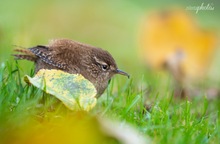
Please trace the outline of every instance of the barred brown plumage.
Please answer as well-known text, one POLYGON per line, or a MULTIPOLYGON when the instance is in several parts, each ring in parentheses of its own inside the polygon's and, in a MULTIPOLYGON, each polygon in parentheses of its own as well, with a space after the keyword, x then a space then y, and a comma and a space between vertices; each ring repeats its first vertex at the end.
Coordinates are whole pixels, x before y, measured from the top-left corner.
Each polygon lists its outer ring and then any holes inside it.
POLYGON ((129 76, 128 74, 118 69, 115 61, 109 52, 106 51, 99 48, 78 42, 67 39, 57 39, 50 42, 48 46, 39 45, 31 48, 25 49, 15 49, 15 51, 22 54, 14 54, 15 58, 20 59, 24 59, 34 61, 36 65, 35 72, 39 71, 41 69, 59 69, 69 73, 75 74, 77 73, 82 75, 91 82, 93 83, 97 90, 99 97, 103 93, 107 86, 109 81, 113 75, 118 74, 129 76))

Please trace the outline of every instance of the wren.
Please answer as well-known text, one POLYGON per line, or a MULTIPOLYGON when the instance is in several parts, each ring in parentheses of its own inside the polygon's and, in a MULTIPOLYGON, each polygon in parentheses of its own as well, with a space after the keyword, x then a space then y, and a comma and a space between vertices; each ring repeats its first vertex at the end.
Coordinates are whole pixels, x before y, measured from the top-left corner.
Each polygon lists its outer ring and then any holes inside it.
POLYGON ((41 69, 57 69, 73 74, 81 74, 92 83, 95 87, 97 91, 97 96, 101 96, 107 87, 110 80, 115 74, 120 74, 129 77, 127 73, 118 69, 117 65, 114 59, 109 52, 93 46, 74 41, 67 39, 57 39, 50 41, 49 45, 38 45, 34 47, 26 49, 14 49, 21 54, 14 54, 16 59, 25 59, 34 62, 36 66, 35 69, 35 74, 41 69))

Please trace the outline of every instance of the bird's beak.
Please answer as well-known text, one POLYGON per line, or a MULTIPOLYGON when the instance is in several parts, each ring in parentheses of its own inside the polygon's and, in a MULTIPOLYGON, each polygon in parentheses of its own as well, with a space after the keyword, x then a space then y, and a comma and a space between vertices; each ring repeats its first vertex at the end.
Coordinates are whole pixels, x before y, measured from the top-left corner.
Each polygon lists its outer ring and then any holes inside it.
POLYGON ((117 69, 116 72, 116 74, 119 74, 127 76, 129 79, 130 77, 131 76, 127 73, 121 70, 117 69))

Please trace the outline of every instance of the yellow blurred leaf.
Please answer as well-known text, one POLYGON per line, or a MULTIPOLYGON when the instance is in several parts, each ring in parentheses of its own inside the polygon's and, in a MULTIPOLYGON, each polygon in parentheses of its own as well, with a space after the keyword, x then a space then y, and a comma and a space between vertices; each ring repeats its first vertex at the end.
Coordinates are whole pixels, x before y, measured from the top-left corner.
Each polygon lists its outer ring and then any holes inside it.
POLYGON ((134 143, 141 144, 145 144, 152 143, 150 138, 145 135, 141 134, 138 130, 125 122, 113 121, 109 119, 102 118, 96 117, 98 116, 93 116, 88 113, 81 111, 71 113, 70 115, 50 115, 47 119, 43 119, 40 123, 37 121, 29 121, 29 123, 24 123, 21 129, 17 129, 12 131, 8 130, 4 134, 5 141, 0 140, 0 142, 14 144, 51 144, 49 143, 56 144, 136 144, 134 143))
POLYGON ((32 78, 26 75, 23 79, 28 83, 30 83, 36 87, 41 89, 50 94, 54 96, 63 102, 65 106, 67 106, 69 109, 74 110, 80 109, 88 111, 92 109, 96 104, 97 100, 95 97, 97 93, 95 88, 93 84, 82 76, 83 75, 75 74, 71 74, 64 72, 60 70, 50 70, 42 69, 32 78))
POLYGON ((217 40, 215 34, 212 32, 206 31, 197 26, 193 18, 184 10, 177 9, 173 10, 153 13, 145 19, 141 28, 142 35, 141 36, 141 47, 140 52, 143 59, 147 64, 156 69, 161 67, 172 59, 172 65, 174 60, 179 64, 174 67, 180 67, 185 77, 192 78, 204 75, 207 70, 214 52, 217 40), (180 52, 183 57, 179 56, 180 52))

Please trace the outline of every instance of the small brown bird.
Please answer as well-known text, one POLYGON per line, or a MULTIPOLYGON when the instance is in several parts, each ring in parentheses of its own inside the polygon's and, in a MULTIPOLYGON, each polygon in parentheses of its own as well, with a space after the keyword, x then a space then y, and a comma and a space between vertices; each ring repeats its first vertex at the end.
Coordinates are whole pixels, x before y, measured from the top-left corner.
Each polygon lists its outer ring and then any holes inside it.
POLYGON ((81 74, 92 83, 93 83, 96 88, 97 92, 97 96, 100 96, 104 92, 108 85, 109 80, 111 79, 113 75, 118 74, 124 75, 129 77, 128 73, 119 70, 115 61, 109 52, 106 51, 99 48, 78 42, 67 39, 57 39, 51 41, 48 46, 38 45, 32 48, 24 49, 15 49, 16 52, 20 52, 22 54, 14 54, 16 59, 24 59, 35 62, 36 66, 35 69, 35 73, 42 69, 58 69, 73 74, 81 74))

